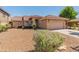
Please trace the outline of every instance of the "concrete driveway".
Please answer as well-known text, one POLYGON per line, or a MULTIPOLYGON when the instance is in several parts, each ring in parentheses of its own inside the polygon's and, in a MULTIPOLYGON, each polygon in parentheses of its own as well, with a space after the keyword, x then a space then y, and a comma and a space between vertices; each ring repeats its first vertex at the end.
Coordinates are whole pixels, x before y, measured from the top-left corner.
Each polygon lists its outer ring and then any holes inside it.
POLYGON ((54 32, 58 32, 64 34, 72 37, 79 38, 79 31, 75 30, 67 29, 62 29, 58 30, 54 30, 54 32))
POLYGON ((79 31, 67 29, 62 29, 60 30, 52 30, 52 32, 57 32, 61 34, 65 39, 64 38, 64 43, 63 43, 66 47, 65 53, 66 52, 79 52, 79 31))

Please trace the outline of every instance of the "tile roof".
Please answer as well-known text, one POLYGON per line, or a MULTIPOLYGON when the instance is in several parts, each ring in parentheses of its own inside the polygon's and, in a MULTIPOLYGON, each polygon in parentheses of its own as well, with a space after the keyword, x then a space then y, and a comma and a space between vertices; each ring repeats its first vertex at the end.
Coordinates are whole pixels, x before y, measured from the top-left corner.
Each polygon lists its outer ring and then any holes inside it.
POLYGON ((0 11, 8 15, 9 17, 10 15, 10 14, 1 8, 0 7, 0 11))
POLYGON ((31 16, 23 16, 24 21, 28 21, 30 17, 31 16))
POLYGON ((39 20, 43 20, 47 19, 52 20, 69 20, 66 18, 55 16, 44 16, 46 17, 38 16, 16 16, 11 18, 13 22, 14 21, 22 21, 23 18, 24 21, 28 21, 30 18, 34 18, 39 20))
POLYGON ((67 22, 79 22, 79 19, 74 19, 69 21, 67 22))
POLYGON ((45 16, 43 19, 55 20, 67 20, 69 19, 57 16, 47 15, 49 16, 45 16))
POLYGON ((41 16, 36 15, 32 16, 29 17, 33 18, 40 19, 43 17, 41 16))
POLYGON ((22 16, 14 16, 16 17, 11 17, 12 21, 22 21, 22 16))
POLYGON ((11 18, 13 22, 14 21, 22 21, 22 17, 24 21, 27 21, 31 18, 39 19, 43 17, 40 16, 16 16, 11 18))

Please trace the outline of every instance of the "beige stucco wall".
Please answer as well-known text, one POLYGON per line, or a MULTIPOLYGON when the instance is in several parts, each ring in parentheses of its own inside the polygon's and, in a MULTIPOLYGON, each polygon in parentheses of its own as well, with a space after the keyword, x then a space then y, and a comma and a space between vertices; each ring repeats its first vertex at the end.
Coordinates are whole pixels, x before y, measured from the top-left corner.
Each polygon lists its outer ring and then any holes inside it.
POLYGON ((18 26, 22 26, 22 22, 20 21, 13 21, 13 26, 11 27, 17 28, 18 26))
POLYGON ((21 21, 13 21, 12 24, 13 22, 13 27, 16 28, 19 26, 25 25, 23 26, 28 26, 28 22, 26 21, 24 21, 24 23, 21 21))
POLYGON ((39 27, 45 29, 47 28, 47 20, 40 20, 39 23, 39 27))
POLYGON ((18 26, 22 26, 23 21, 22 23, 22 17, 16 16, 15 17, 11 17, 13 25, 12 26, 12 27, 17 28, 18 26))
POLYGON ((64 20, 48 20, 47 23, 47 29, 62 29, 66 28, 66 21, 64 20))

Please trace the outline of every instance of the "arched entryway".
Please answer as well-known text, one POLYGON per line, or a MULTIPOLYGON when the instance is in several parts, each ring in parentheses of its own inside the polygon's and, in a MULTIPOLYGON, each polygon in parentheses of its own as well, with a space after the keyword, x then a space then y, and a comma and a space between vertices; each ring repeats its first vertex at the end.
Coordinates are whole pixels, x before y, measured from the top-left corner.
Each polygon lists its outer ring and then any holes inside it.
POLYGON ((13 23, 11 22, 9 22, 10 27, 13 28, 13 23))

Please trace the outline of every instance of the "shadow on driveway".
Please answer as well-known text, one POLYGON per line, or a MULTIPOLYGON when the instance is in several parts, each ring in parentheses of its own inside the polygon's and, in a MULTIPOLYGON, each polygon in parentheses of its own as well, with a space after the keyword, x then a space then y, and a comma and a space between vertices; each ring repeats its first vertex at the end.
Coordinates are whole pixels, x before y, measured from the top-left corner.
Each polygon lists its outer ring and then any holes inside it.
POLYGON ((70 32, 71 35, 75 35, 79 36, 79 32, 70 32))

